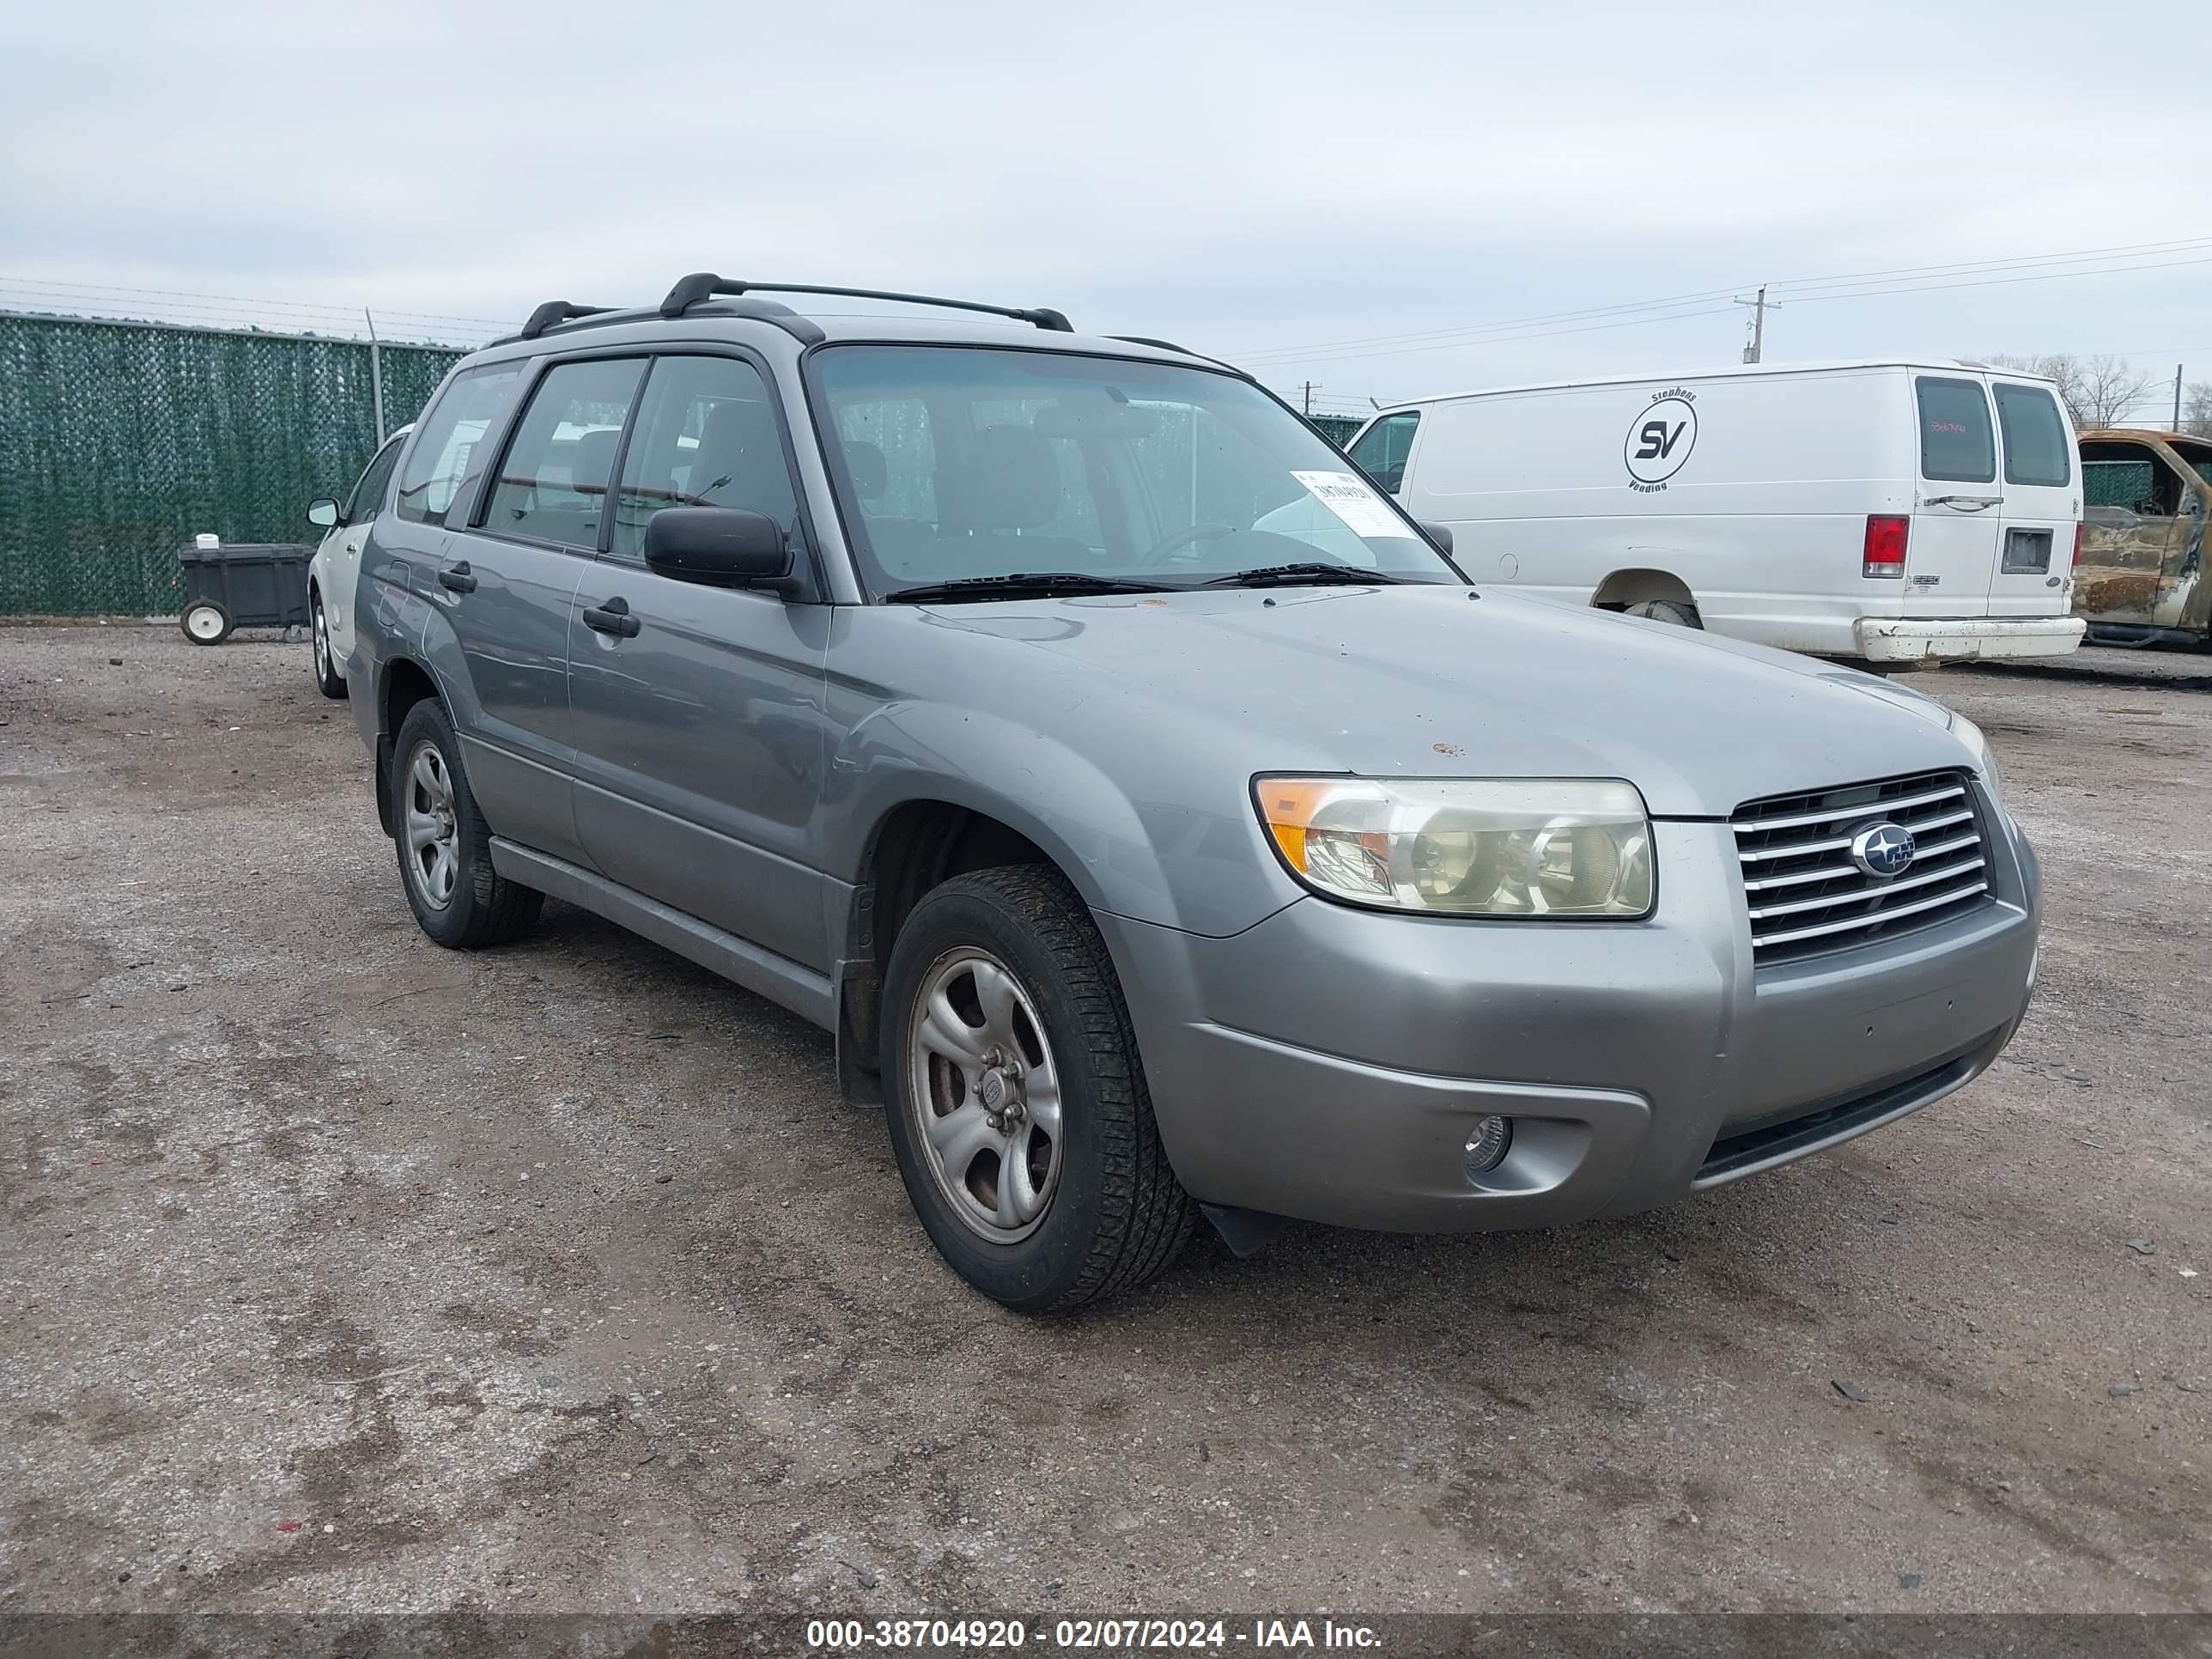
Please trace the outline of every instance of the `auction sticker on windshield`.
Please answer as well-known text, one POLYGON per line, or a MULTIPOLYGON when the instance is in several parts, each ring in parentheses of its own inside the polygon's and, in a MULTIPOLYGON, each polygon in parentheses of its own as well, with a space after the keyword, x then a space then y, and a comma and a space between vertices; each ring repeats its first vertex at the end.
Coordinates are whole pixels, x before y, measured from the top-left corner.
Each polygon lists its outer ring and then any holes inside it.
POLYGON ((1406 538, 1408 533, 1403 524, 1364 482, 1349 472, 1322 471, 1294 471, 1292 475, 1352 531, 1361 537, 1406 538))

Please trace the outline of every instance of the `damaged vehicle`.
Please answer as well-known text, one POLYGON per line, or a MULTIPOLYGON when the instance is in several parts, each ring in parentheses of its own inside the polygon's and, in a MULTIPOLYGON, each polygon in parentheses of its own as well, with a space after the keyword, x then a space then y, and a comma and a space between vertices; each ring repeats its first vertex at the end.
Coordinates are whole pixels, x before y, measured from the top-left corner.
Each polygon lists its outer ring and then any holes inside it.
MULTIPOLYGON (((929 1240, 970 1285, 1015 1310, 1056 1312, 1134 1288, 1169 1265, 1202 1217, 1244 1251, 1288 1218, 1401 1231, 1547 1227, 1668 1203, 1878 1130, 1957 1090, 1990 1066, 2018 1028, 2037 973, 2039 867, 1973 724, 1879 678, 1739 641, 1471 586, 1443 533, 1416 522, 1250 375, 1163 341, 1077 334, 1060 312, 699 276, 639 310, 546 303, 521 331, 457 364, 416 425, 360 558, 349 687, 405 899, 433 941, 469 950, 517 939, 550 897, 606 916, 834 1032, 837 1076, 811 1101, 697 1100, 759 1135, 846 1099, 881 1109, 906 1189, 929 1240), (850 316, 770 296, 841 294, 955 314, 850 316)), ((461 1041, 459 1012, 421 1000, 423 1042, 461 1041)))
POLYGON ((2084 498, 2082 537, 2076 574, 2075 608, 2096 642, 2122 645, 2212 643, 2212 587, 2203 580, 2208 520, 2212 520, 2212 441, 2152 429, 2099 428, 2082 433, 2080 442, 2084 498))

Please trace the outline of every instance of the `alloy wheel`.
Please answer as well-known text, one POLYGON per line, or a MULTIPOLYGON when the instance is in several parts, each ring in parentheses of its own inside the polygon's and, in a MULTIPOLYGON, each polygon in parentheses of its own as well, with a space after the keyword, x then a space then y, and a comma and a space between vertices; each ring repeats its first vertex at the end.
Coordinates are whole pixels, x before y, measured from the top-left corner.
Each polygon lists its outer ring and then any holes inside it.
POLYGON ((409 854, 406 867, 419 895, 432 908, 443 910, 451 902, 458 878, 459 859, 458 823, 452 780, 445 757, 436 744, 427 740, 416 743, 408 760, 405 779, 404 831, 409 854))
POLYGON ((991 1243, 1011 1245, 1029 1236, 1041 1224, 1057 1188, 1062 1166, 1060 1091, 1052 1052, 1030 997, 1003 961, 980 947, 963 946, 942 955, 923 976, 908 1020, 909 1109, 916 1115, 925 1159, 939 1188, 966 1225, 991 1243))

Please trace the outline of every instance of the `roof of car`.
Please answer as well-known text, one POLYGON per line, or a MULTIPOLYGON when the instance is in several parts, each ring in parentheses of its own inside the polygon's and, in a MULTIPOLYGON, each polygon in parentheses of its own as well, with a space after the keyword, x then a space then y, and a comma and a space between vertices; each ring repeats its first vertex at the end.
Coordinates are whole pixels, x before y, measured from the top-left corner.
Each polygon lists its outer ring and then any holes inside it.
POLYGON ((2094 427, 2082 429, 2078 435, 2083 442, 2096 440, 2151 440, 2172 444, 2202 446, 2211 441, 2201 434, 2184 433, 2163 428, 2117 427, 2094 427))
MULTIPOLYGON (((905 312, 861 312, 787 304, 782 297, 793 291, 771 286, 750 289, 739 296, 692 299, 672 317, 667 301, 659 307, 586 308, 555 301, 539 308, 520 334, 492 342, 483 354, 501 357, 536 353, 589 338, 617 345, 679 333, 695 339, 722 331, 751 333, 765 325, 810 343, 862 342, 995 346, 1193 363, 1244 372, 1205 355, 1155 338, 1076 333, 1065 328, 1060 313, 1041 311, 1003 318, 980 311, 918 315, 905 312)), ((917 296, 894 296, 913 305, 967 305, 964 301, 933 302, 917 296)))

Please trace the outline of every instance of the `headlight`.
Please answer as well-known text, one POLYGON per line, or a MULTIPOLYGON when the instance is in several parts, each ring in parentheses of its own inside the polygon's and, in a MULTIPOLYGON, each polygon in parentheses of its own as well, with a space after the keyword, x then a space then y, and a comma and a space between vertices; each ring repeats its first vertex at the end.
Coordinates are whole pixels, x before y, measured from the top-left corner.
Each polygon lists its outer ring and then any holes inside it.
POLYGON ((1954 712, 1950 716, 1949 728, 1972 752, 1977 768, 1981 773, 1992 797, 2002 800, 2000 773, 1995 755, 1981 730, 1968 718, 1954 712))
POLYGON ((1639 793, 1626 781, 1602 780, 1376 780, 1263 776, 1254 780, 1255 803, 1276 848, 1297 878, 1325 895, 1365 905, 1449 915, 1590 919, 1644 916, 1653 908, 1654 866, 1648 818, 1639 793))

